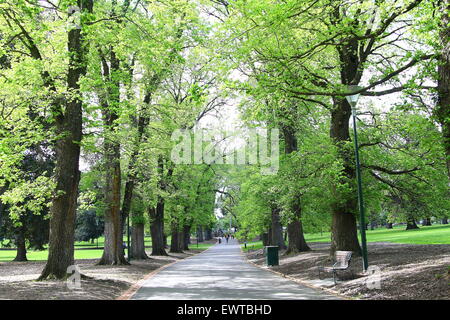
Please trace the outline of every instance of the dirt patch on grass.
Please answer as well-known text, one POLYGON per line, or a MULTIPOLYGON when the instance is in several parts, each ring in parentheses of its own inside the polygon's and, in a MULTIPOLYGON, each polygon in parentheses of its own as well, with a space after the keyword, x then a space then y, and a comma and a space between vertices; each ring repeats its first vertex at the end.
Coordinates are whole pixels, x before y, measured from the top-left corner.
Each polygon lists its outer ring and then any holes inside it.
MULTIPOLYGON (((429 300, 450 299, 450 279, 449 275, 450 261, 450 245, 420 245, 385 243, 368 243, 368 253, 369 265, 378 267, 380 271, 380 289, 376 288, 376 276, 369 277, 362 273, 362 262, 360 257, 353 257, 351 267, 356 278, 349 279, 351 272, 342 273, 342 281, 330 288, 337 293, 345 296, 366 299, 414 299, 429 300)), ((329 256, 329 243, 310 243, 312 250, 308 252, 291 255, 280 254, 280 265, 271 269, 294 278, 311 284, 319 278, 318 265, 332 266, 332 262, 329 256)), ((250 261, 259 265, 265 265, 265 259, 262 250, 251 251, 246 254, 250 261)), ((329 273, 328 277, 333 277, 329 273)))
POLYGON ((193 255, 202 251, 202 250, 191 249, 185 253, 170 254, 166 257, 152 257, 149 260, 131 261, 131 265, 125 266, 100 266, 96 265, 99 259, 79 260, 75 262, 79 267, 82 274, 92 278, 92 279, 81 279, 81 289, 69 289, 65 281, 36 281, 45 265, 45 261, 31 262, 0 262, 0 299, 29 300, 86 300, 90 299, 101 300, 108 300, 115 299, 147 274, 165 265, 193 255))

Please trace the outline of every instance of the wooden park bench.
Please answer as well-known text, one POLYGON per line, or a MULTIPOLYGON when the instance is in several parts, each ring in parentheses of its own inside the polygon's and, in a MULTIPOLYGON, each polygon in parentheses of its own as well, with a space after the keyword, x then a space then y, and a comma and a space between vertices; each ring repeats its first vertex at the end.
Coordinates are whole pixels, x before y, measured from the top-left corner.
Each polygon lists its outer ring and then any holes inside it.
POLYGON ((350 264, 352 256, 352 251, 336 251, 335 254, 335 262, 332 267, 329 267, 319 266, 319 279, 323 279, 321 277, 321 272, 332 272, 333 274, 333 279, 335 284, 337 283, 338 271, 344 271, 348 270, 351 272, 352 276, 354 276, 353 271, 350 267, 350 264))

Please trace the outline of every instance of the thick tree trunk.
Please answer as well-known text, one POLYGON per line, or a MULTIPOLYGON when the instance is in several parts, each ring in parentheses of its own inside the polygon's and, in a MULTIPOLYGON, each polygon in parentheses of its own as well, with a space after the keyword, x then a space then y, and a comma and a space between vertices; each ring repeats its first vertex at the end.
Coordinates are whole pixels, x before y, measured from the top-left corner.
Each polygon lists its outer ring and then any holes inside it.
POLYGON ((184 247, 184 235, 183 228, 179 227, 178 236, 178 245, 181 251, 184 247))
POLYGON ((441 221, 442 224, 448 224, 448 218, 443 218, 441 221))
POLYGON ((105 211, 105 242, 103 255, 98 264, 103 265, 114 265, 129 264, 124 256, 123 235, 123 222, 122 215, 120 211, 121 193, 120 145, 115 136, 115 133, 119 116, 118 112, 116 111, 117 105, 120 101, 120 84, 117 79, 120 66, 113 47, 110 47, 110 54, 109 65, 106 58, 102 56, 103 80, 109 84, 106 97, 101 97, 102 105, 103 120, 105 125, 105 131, 110 135, 104 138, 105 180, 105 201, 107 207, 105 211))
MULTIPOLYGON (((80 175, 79 166, 80 146, 82 135, 82 102, 78 94, 80 88, 79 83, 80 78, 86 74, 85 55, 88 51, 80 28, 74 28, 68 32, 68 52, 69 66, 67 76, 67 84, 68 92, 73 93, 66 101, 65 110, 56 115, 56 130, 59 137, 55 144, 56 164, 54 174, 56 185, 56 195, 53 199, 50 211, 51 218, 50 223, 49 250, 47 262, 38 280, 50 278, 62 279, 67 277, 67 268, 74 264, 74 236, 77 198, 80 175)), ((92 13, 93 5, 93 0, 78 0, 77 3, 83 12, 92 13)))
POLYGON ((299 205, 294 206, 296 214, 293 220, 289 223, 287 228, 288 238, 288 247, 286 253, 287 254, 309 251, 310 249, 305 240, 303 232, 303 228, 302 223, 300 217, 299 219, 301 209, 299 205))
POLYGON ((174 222, 172 222, 171 227, 171 235, 172 235, 171 239, 170 252, 175 253, 179 253, 183 252, 181 247, 182 241, 180 241, 180 235, 182 238, 182 232, 180 232, 178 223, 174 222))
POLYGON ((431 219, 432 218, 428 217, 423 220, 423 224, 421 225, 426 226, 430 226, 432 225, 431 220, 431 219))
POLYGON ((349 121, 351 113, 351 108, 347 101, 342 99, 335 101, 334 108, 331 118, 331 126, 330 135, 338 149, 339 156, 343 164, 343 177, 334 188, 333 193, 334 202, 332 205, 332 233, 331 254, 338 250, 348 251, 352 251, 356 254, 360 254, 361 250, 357 236, 356 211, 357 204, 356 191, 349 194, 342 194, 337 191, 340 187, 339 184, 347 184, 354 185, 355 176, 355 172, 353 160, 353 150, 348 148, 348 142, 350 141, 349 130, 349 121))
MULTIPOLYGON (((288 247, 286 253, 287 254, 295 253, 310 250, 305 240, 303 232, 303 228, 301 219, 301 215, 300 196, 292 200, 292 205, 293 217, 288 225, 286 234, 288 238, 288 247)), ((297 140, 294 129, 291 127, 286 126, 283 128, 283 132, 285 143, 285 154, 290 154, 298 150, 297 144, 297 140)), ((286 241, 286 237, 284 240, 286 241)))
POLYGON ((182 249, 185 250, 189 250, 190 238, 191 225, 184 225, 183 230, 183 245, 182 249))
POLYGON ((407 223, 406 230, 416 229, 420 229, 419 228, 416 223, 415 219, 412 217, 407 217, 407 223))
POLYGON ((152 254, 150 255, 157 256, 167 256, 167 252, 165 250, 163 235, 163 231, 162 227, 164 222, 163 219, 164 204, 163 199, 160 199, 157 204, 156 208, 149 207, 148 211, 149 215, 151 236, 152 240, 152 254))
POLYGON ((203 234, 203 230, 202 226, 198 226, 197 232, 197 236, 198 242, 204 242, 203 234))
POLYGON ((121 184, 120 159, 119 144, 113 144, 105 143, 107 155, 106 156, 106 175, 105 196, 107 207, 105 211, 105 230, 104 234, 105 238, 104 249, 103 255, 98 264, 101 265, 113 265, 128 264, 128 263, 124 255, 122 225, 120 210, 120 198, 121 200, 120 190, 121 184))
POLYGON ((149 258, 146 253, 145 250, 145 243, 144 238, 145 236, 144 231, 144 227, 145 227, 143 223, 133 224, 131 235, 131 251, 130 255, 132 259, 137 260, 147 259, 149 258))
POLYGON ((263 246, 268 246, 269 244, 269 234, 267 233, 263 233, 261 236, 261 238, 263 246))
MULTIPOLYGON (((361 249, 358 241, 356 220, 357 214, 357 195, 356 190, 349 192, 340 192, 340 190, 345 190, 349 184, 355 190, 355 179, 356 181, 354 154, 354 148, 350 146, 349 122, 351 114, 351 107, 345 98, 333 97, 333 108, 331 114, 330 137, 337 148, 338 154, 338 158, 342 163, 343 167, 342 172, 342 178, 335 182, 332 192, 333 201, 332 206, 332 225, 331 248, 330 254, 333 255, 336 250, 352 251, 356 254, 361 254, 361 249)), ((340 63, 340 76, 342 85, 358 84, 361 78, 363 69, 358 52, 360 45, 357 40, 350 40, 337 47, 340 63)), ((341 18, 340 9, 336 9, 335 16, 341 18)))
POLYGON ((279 209, 273 209, 272 212, 272 235, 273 245, 278 246, 280 250, 281 249, 286 249, 286 246, 283 237, 283 233, 282 226, 280 220, 279 209))
POLYGON ((212 239, 212 233, 211 228, 207 227, 204 232, 204 237, 205 241, 208 241, 212 239))
POLYGON ((267 242, 269 246, 271 246, 275 245, 274 241, 273 240, 273 235, 272 228, 271 226, 268 230, 268 240, 267 242))
POLYGON ((450 0, 441 0, 442 12, 442 16, 440 28, 440 41, 441 49, 438 67, 438 100, 436 114, 442 127, 443 143, 446 156, 446 161, 449 179, 450 177, 450 15, 450 0))
POLYGON ((22 228, 20 228, 17 233, 15 238, 16 248, 17 246, 16 256, 14 260, 12 261, 29 261, 27 260, 27 256, 26 243, 24 233, 22 228))

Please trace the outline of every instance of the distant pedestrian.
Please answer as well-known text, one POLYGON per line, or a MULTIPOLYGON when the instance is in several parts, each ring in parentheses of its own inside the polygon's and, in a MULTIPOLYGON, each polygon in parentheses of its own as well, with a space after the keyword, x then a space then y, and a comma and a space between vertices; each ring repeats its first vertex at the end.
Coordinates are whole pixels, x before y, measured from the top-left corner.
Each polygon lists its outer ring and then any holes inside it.
POLYGON ((226 235, 226 241, 228 244, 229 236, 229 235, 226 235))

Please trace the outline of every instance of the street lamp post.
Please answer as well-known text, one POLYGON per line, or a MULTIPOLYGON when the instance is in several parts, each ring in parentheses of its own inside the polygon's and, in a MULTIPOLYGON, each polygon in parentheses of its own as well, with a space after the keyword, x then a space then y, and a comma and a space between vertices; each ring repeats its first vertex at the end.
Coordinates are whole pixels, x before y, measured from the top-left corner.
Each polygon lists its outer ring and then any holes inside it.
MULTIPOLYGON (((367 245, 365 227, 365 215, 363 198, 361 172, 360 168, 359 153, 358 140, 357 136, 356 115, 356 107, 358 100, 360 94, 356 94, 347 96, 345 96, 350 105, 352 110, 353 125, 354 137, 355 153, 356 167, 357 185, 358 191, 358 199, 360 218, 360 228, 361 238, 362 250, 363 266, 365 272, 368 268, 367 245)), ((348 87, 353 93, 361 88, 361 87, 352 85, 348 87)))

